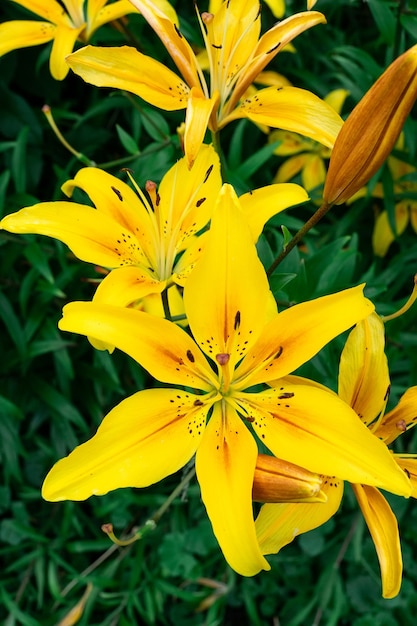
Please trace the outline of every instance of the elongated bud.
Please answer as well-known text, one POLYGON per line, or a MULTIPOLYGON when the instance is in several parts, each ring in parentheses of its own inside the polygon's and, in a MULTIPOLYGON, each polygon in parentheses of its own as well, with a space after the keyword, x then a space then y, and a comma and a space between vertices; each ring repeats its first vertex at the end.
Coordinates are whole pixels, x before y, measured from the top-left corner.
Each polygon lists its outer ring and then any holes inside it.
POLYGON ((395 60, 379 78, 353 110, 344 124, 335 142, 331 157, 323 195, 324 203, 328 205, 344 203, 369 181, 389 155, 397 140, 406 119, 417 97, 417 44, 395 60))
POLYGON ((253 501, 265 503, 300 502, 325 502, 327 499, 326 495, 321 491, 322 480, 320 476, 294 464, 278 459, 272 456, 260 454, 257 461, 254 477, 252 496, 253 501))

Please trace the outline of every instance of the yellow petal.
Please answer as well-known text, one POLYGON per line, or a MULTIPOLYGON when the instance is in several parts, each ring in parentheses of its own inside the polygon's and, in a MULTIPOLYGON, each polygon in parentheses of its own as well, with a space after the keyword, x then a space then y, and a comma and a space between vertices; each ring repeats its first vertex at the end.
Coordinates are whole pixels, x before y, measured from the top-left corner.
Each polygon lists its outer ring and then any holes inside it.
POLYGON ((269 7, 273 15, 277 18, 282 18, 285 12, 285 0, 265 0, 265 2, 269 7))
POLYGON ((240 393, 236 398, 243 410, 243 414, 251 423, 259 438, 275 456, 319 474, 334 475, 341 479, 381 487, 394 493, 408 497, 411 492, 411 487, 408 479, 398 466, 386 445, 371 433, 350 407, 334 394, 312 386, 294 385, 284 385, 258 393, 240 393))
POLYGON ((118 19, 124 16, 137 11, 136 9, 129 0, 118 0, 110 4, 106 3, 107 1, 100 0, 93 2, 90 0, 87 5, 87 15, 88 27, 86 36, 89 40, 94 32, 103 25, 110 22, 118 19))
POLYGON ((391 443, 404 432, 417 424, 417 386, 412 386, 402 396, 397 406, 386 414, 380 424, 376 432, 377 435, 384 440, 387 445, 391 443))
POLYGON ((174 389, 151 389, 139 392, 121 402, 105 417, 96 434, 87 442, 79 446, 67 457, 59 461, 49 472, 43 485, 42 495, 48 501, 71 500, 83 500, 93 495, 103 495, 112 490, 124 487, 146 487, 177 471, 187 463, 195 452, 203 436, 207 412, 211 403, 204 404, 201 400, 205 397, 174 389))
POLYGON ((219 195, 217 204, 214 211, 209 235, 206 240, 204 253, 186 282, 184 290, 184 301, 190 326, 197 342, 205 353, 216 361, 216 355, 227 355, 227 366, 231 372, 237 362, 242 358, 249 346, 260 333, 268 313, 269 287, 265 271, 257 255, 252 235, 247 224, 233 188, 229 185, 224 185, 219 195))
POLYGON ((138 9, 163 43, 190 88, 194 86, 199 88, 200 82, 198 71, 198 66, 194 52, 188 42, 179 31, 177 23, 174 22, 171 15, 166 14, 163 7, 158 6, 158 2, 150 0, 131 0, 132 4, 138 9))
POLYGON ((332 107, 336 112, 340 114, 346 99, 349 95, 349 91, 342 89, 337 89, 330 92, 323 100, 332 107))
POLYGON ((200 235, 190 239, 186 248, 175 265, 172 277, 173 282, 180 286, 184 287, 187 280, 196 263, 201 256, 205 246, 205 242, 207 238, 208 230, 200 235))
POLYGON ((21 210, 4 218, 0 223, 0 227, 8 231, 22 234, 33 233, 45 235, 58 239, 66 244, 78 258, 84 261, 111 268, 126 265, 147 265, 146 258, 140 248, 134 234, 106 215, 88 206, 74 203, 57 201, 41 203, 21 210))
POLYGON ((309 91, 293 87, 284 87, 280 88, 270 87, 261 90, 252 98, 244 100, 239 107, 224 120, 221 125, 238 118, 245 117, 256 123, 264 124, 276 128, 280 128, 298 133, 311 138, 331 148, 343 123, 339 115, 327 104, 309 91))
POLYGON ((24 7, 42 18, 55 24, 66 24, 68 27, 71 23, 67 14, 61 4, 55 0, 12 0, 17 4, 24 7))
MULTIPOLYGON (((96 167, 85 167, 78 171, 74 179, 67 181, 62 187, 62 191, 71 198, 75 188, 82 189, 89 197, 99 212, 105 216, 104 221, 108 217, 113 220, 121 227, 128 230, 130 234, 134 234, 134 240, 137 240, 147 259, 149 264, 156 268, 156 246, 154 234, 156 228, 154 215, 151 209, 147 210, 144 204, 130 186, 119 179, 96 167)), ((101 219, 97 214, 97 220, 101 219)))
POLYGON ((85 335, 114 346, 128 354, 150 372, 154 377, 162 382, 192 387, 207 391, 211 390, 217 383, 217 379, 198 347, 188 334, 173 323, 137 310, 89 302, 72 302, 64 307, 63 316, 59 323, 60 329, 85 335))
POLYGON ((309 191, 320 187, 324 184, 326 173, 326 169, 323 162, 323 159, 318 155, 311 154, 306 161, 305 166, 302 171, 302 183, 305 188, 309 191))
POLYGON ((209 120, 214 108, 217 105, 218 97, 217 93, 214 98, 206 98, 199 88, 193 87, 188 100, 185 122, 184 149, 189 169, 193 166, 195 160, 201 147, 209 124, 209 120))
POLYGON ((309 199, 306 191, 299 185, 289 183, 287 184, 274 184, 254 190, 239 197, 239 201, 250 228, 254 241, 257 241, 261 233, 266 222, 273 216, 278 214, 289 207, 297 205, 305 202, 309 199))
POLYGON ((385 355, 385 336, 384 325, 381 319, 376 313, 372 313, 369 317, 359 322, 349 335, 341 355, 339 370, 339 396, 352 407, 366 425, 370 425, 380 414, 384 409, 388 398, 390 382, 387 359, 385 355))
POLYGON ((274 142, 279 141, 280 143, 273 153, 280 156, 288 156, 300 153, 298 152, 310 151, 312 147, 311 141, 305 139, 299 135, 288 131, 276 130, 269 134, 269 142, 274 142))
POLYGON ((277 54, 299 34, 317 24, 326 22, 324 15, 318 12, 301 12, 279 22, 265 33, 259 40, 258 44, 255 49, 251 60, 238 80, 232 96, 228 104, 227 111, 231 112, 250 84, 255 81, 256 77, 277 54))
POLYGON ((5 22, 0 25, 0 56, 1 56, 13 50, 26 47, 43 44, 52 40, 54 36, 56 28, 53 24, 45 22, 27 21, 19 20, 5 22))
POLYGON ((161 293, 166 285, 166 281, 161 281, 155 278, 154 274, 144 267, 130 266, 118 268, 109 273, 100 283, 94 295, 94 302, 102 304, 110 304, 125 307, 131 305, 136 301, 151 293, 161 293))
POLYGON ((401 548, 397 520, 387 501, 377 489, 363 485, 352 485, 355 494, 375 545, 381 570, 382 594, 384 598, 392 598, 398 595, 401 586, 402 572, 402 563, 401 548))
POLYGON ((412 490, 411 497, 417 498, 417 460, 416 455, 399 454, 395 454, 395 459, 398 464, 405 472, 409 478, 412 486, 412 490))
MULTIPOLYGON (((374 253, 377 256, 384 257, 390 246, 395 239, 388 216, 387 211, 382 211, 377 217, 372 237, 372 241, 374 253)), ((401 201, 395 207, 395 220, 397 231, 397 236, 402 234, 407 226, 409 219, 408 201, 401 201)))
POLYGON ((371 313, 374 307, 362 294, 363 286, 359 286, 341 292, 296 305, 280 313, 265 326, 259 338, 237 369, 235 378, 238 388, 244 389, 255 384, 272 380, 285 376, 310 359, 325 345, 336 336, 371 313))
POLYGON ((293 179, 297 174, 301 172, 306 163, 309 156, 308 154, 299 154, 288 159, 280 166, 274 179, 275 183, 284 183, 293 179))
POLYGON ((256 537, 252 508, 252 485, 257 456, 257 447, 253 438, 232 407, 227 402, 215 404, 212 416, 206 428, 203 439, 196 453, 196 469, 203 500, 215 534, 225 557, 230 566, 243 576, 253 576, 263 569, 268 570, 270 566, 261 554, 256 537))
POLYGON ((85 24, 84 24, 77 28, 62 25, 58 25, 55 30, 50 59, 50 71, 52 76, 57 80, 63 80, 69 72, 69 66, 66 61, 66 56, 72 52, 76 41, 81 32, 84 30, 85 24))
POLYGON ((330 519, 338 511, 343 493, 343 482, 333 477, 324 477, 322 489, 327 496, 327 501, 323 503, 267 504, 263 505, 256 520, 256 529, 259 543, 263 554, 270 554, 277 553, 297 536, 320 526, 330 519))
POLYGON ((86 46, 67 57, 67 62, 73 71, 87 82, 100 87, 110 87, 125 90, 135 94, 151 104, 166 110, 175 110, 186 108, 189 94, 189 88, 177 75, 162 64, 130 47, 126 46, 101 48, 96 46, 86 46))

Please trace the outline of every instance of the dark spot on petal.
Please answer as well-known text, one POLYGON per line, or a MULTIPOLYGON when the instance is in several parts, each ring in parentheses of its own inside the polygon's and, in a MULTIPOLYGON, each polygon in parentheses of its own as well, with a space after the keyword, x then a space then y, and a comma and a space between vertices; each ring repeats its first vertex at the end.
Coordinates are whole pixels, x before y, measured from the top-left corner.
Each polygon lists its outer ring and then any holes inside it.
POLYGON ((189 360, 193 363, 195 362, 195 360, 194 356, 191 351, 192 350, 187 350, 187 353, 186 353, 189 360))
POLYGON ((119 199, 121 201, 123 201, 123 197, 121 193, 118 189, 113 186, 111 186, 111 188, 116 195, 119 199))
POLYGON ((198 207, 202 205, 206 200, 206 198, 204 197, 197 200, 196 205, 196 207, 198 207))
POLYGON ((294 397, 295 394, 291 392, 286 392, 278 396, 279 399, 286 399, 294 397))
POLYGON ((238 310, 235 316, 234 326, 234 330, 237 330, 240 326, 241 318, 241 314, 238 310))
POLYGON ((203 181, 204 184, 208 179, 214 167, 212 163, 206 172, 205 177, 203 181))

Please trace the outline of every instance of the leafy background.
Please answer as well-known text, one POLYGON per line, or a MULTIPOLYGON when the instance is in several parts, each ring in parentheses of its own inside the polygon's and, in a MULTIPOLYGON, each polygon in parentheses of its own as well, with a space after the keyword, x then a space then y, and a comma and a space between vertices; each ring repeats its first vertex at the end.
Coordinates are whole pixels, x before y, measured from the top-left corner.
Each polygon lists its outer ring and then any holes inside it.
MULTIPOLYGON (((41 500, 40 489, 45 474, 53 463, 94 432, 103 415, 123 397, 152 383, 141 369, 124 355, 95 352, 84 338, 60 333, 56 328, 62 307, 67 301, 90 298, 98 275, 94 268, 78 262, 60 242, 36 236, 16 236, 2 232, 0 287, 0 449, 3 478, 0 489, 0 555, 1 561, 0 618, 6 626, 65 625, 76 623, 69 613, 88 589, 89 596, 79 621, 80 625, 132 625, 227 626, 235 624, 295 626, 299 625, 412 626, 417 609, 417 536, 417 508, 412 501, 389 498, 400 522, 405 570, 401 594, 390 602, 381 598, 378 565, 373 544, 349 490, 340 511, 328 524, 302 537, 269 560, 273 569, 252 579, 239 577, 227 566, 217 546, 201 501, 198 485, 193 479, 145 538, 125 548, 115 548, 100 529, 102 523, 111 522, 119 535, 127 534, 153 516, 180 482, 183 472, 145 490, 125 489, 79 503, 50 504, 41 500)), ((60 84, 49 77, 47 46, 13 52, 0 59, 0 209, 3 215, 35 202, 61 198, 60 186, 83 165, 63 148, 50 129, 40 109, 48 103, 63 134, 75 148, 116 176, 123 165, 132 168, 140 186, 150 179, 157 182, 181 153, 176 128, 182 121, 182 112, 164 113, 127 94, 92 88, 72 74, 60 84)), ((284 262, 271 280, 276 297, 285 305, 367 281, 367 292, 382 315, 396 310, 411 292, 413 275, 417 270, 417 235, 409 228, 392 246, 383 260, 372 255, 371 240, 375 211, 385 207, 393 215, 393 197, 389 192, 383 201, 363 199, 348 207, 336 207, 284 262)), ((325 14, 329 24, 309 30, 295 40, 296 54, 282 52, 270 67, 286 75, 291 82, 323 97, 333 88, 344 87, 351 93, 342 112, 345 116, 393 58, 415 42, 417 31, 417 2, 377 0, 319 0, 316 8, 325 14)), ((242 192, 271 182, 280 163, 262 130, 244 120, 227 127, 221 140, 228 163, 227 177, 242 192)), ((392 404, 409 385, 417 383, 417 311, 416 307, 387 326, 387 348, 393 385, 392 404)), ((112 46, 127 42, 169 63, 164 51, 140 16, 131 16, 119 31, 107 25, 95 36, 95 42, 112 46)), ((283 226, 293 233, 314 212, 313 203, 271 220, 259 244, 260 256, 268 268, 283 240, 283 226)), ((299 372, 335 388, 338 360, 344 337, 337 339, 299 372)), ((174 2, 180 15, 182 31, 196 46, 200 43, 191 1, 174 2)), ((416 121, 410 116, 405 129, 409 158, 416 163, 416 121)), ((1 2, 0 19, 24 18, 28 14, 13 3, 1 2)), ((305 8, 305 2, 287 0, 287 15, 305 8)), ((417 437, 410 436, 402 449, 417 452, 417 437)), ((262 14, 264 28, 275 21, 266 5, 262 14)), ((377 176, 390 188, 389 172, 384 168, 377 176)))

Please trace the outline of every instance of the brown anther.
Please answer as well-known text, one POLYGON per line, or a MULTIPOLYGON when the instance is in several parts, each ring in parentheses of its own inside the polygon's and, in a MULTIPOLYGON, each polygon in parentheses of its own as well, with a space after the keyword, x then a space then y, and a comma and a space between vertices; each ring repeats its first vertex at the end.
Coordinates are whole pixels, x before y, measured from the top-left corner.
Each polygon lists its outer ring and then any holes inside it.
POLYGON ((217 362, 222 366, 227 364, 230 358, 230 354, 226 353, 220 353, 215 356, 217 362))

